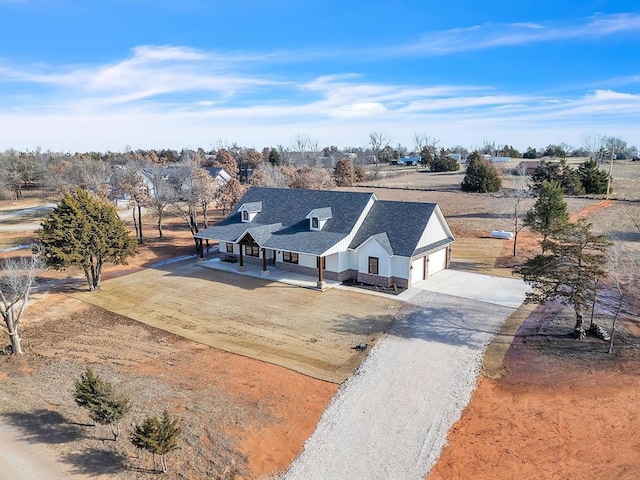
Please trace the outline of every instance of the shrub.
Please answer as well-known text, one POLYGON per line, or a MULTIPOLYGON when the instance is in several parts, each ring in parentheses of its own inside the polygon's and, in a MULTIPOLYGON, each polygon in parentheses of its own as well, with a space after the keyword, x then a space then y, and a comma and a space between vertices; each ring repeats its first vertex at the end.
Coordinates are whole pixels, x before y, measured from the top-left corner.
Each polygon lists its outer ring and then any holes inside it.
POLYGON ((501 179, 498 171, 491 161, 484 159, 480 153, 476 151, 471 154, 468 158, 467 165, 467 170, 461 185, 462 190, 466 192, 476 192, 480 193, 495 192, 499 191, 501 187, 501 179))

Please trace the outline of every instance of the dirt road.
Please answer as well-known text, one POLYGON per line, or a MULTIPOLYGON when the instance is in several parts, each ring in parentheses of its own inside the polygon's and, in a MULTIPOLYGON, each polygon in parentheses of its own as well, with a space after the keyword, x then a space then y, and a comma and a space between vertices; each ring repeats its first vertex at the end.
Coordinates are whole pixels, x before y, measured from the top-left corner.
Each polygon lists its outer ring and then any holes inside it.
POLYGON ((84 479, 91 478, 83 475, 73 474, 61 464, 56 461, 56 455, 50 452, 43 445, 26 441, 17 429, 0 421, 0 477, 4 479, 21 480, 34 480, 43 479, 51 480, 84 479))

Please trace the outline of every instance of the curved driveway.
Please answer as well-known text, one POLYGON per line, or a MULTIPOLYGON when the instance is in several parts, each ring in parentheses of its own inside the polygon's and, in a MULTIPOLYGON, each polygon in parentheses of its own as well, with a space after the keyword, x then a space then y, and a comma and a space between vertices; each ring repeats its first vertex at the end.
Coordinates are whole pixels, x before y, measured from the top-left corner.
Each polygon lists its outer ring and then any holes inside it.
POLYGON ((527 285, 518 280, 445 270, 418 286, 435 291, 411 289, 403 294, 406 304, 399 319, 394 322, 385 336, 377 343, 359 369, 340 389, 323 415, 315 431, 306 443, 304 451, 282 477, 286 479, 322 480, 363 479, 423 479, 437 459, 445 443, 448 430, 459 418, 475 387, 480 364, 485 348, 505 320, 524 300, 527 285))

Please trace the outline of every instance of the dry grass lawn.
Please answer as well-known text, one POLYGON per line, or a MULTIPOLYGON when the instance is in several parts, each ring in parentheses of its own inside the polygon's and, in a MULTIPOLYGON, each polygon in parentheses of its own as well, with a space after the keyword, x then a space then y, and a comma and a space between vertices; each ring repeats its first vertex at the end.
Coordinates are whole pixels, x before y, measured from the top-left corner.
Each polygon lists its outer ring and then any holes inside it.
POLYGON ((141 322, 216 348, 286 367, 315 378, 336 383, 342 383, 362 361, 365 354, 350 348, 362 342, 374 344, 396 315, 401 303, 391 298, 383 298, 362 293, 333 289, 322 292, 199 267, 192 259, 111 279, 104 282, 99 293, 73 293, 74 297, 141 322))

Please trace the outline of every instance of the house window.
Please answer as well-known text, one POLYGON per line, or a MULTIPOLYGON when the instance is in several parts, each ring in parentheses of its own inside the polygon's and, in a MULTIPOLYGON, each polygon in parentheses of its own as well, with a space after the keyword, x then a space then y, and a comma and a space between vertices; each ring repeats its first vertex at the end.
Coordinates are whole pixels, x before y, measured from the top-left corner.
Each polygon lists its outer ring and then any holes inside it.
POLYGON ((296 253, 283 251, 283 262, 295 264, 298 264, 298 254, 296 253))
POLYGON ((249 221, 249 212, 246 210, 245 209, 242 213, 242 218, 245 222, 249 221))
POLYGON ((226 243, 226 252, 229 253, 233 253, 233 243, 226 243))
POLYGON ((319 221, 318 217, 312 217, 311 220, 311 224, 312 228, 316 228, 315 229, 319 228, 319 221))
POLYGON ((251 246, 247 245, 246 247, 245 245, 245 253, 247 256, 258 257, 259 257, 259 247, 257 246, 251 246))
POLYGON ((378 275, 379 269, 379 259, 376 257, 368 257, 368 273, 374 275, 378 275))

